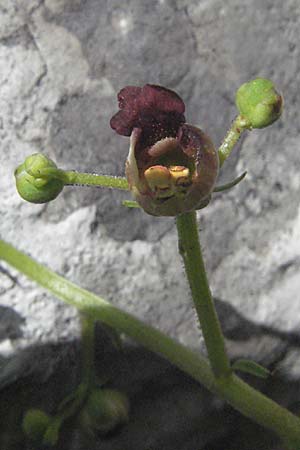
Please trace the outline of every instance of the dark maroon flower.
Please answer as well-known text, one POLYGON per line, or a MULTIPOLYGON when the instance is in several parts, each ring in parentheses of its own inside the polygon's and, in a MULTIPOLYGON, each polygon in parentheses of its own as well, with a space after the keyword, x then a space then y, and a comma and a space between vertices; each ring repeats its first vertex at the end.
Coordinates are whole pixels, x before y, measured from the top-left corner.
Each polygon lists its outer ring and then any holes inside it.
POLYGON ((175 92, 160 86, 147 84, 143 88, 130 86, 123 88, 118 95, 120 111, 111 118, 111 127, 119 134, 131 137, 130 148, 126 166, 126 173, 131 191, 136 199, 145 211, 153 215, 163 215, 172 216, 201 207, 201 205, 208 202, 218 173, 218 156, 209 137, 196 127, 186 124, 184 114, 185 106, 182 100, 175 92))
POLYGON ((185 110, 185 105, 179 96, 172 91, 163 87, 146 84, 143 88, 130 86, 124 88, 119 92, 118 97, 120 111, 112 118, 110 123, 112 128, 120 135, 130 136, 134 128, 139 128, 143 131, 141 138, 144 142, 148 146, 165 137, 175 137, 180 126, 185 122, 185 118, 183 114, 185 110))

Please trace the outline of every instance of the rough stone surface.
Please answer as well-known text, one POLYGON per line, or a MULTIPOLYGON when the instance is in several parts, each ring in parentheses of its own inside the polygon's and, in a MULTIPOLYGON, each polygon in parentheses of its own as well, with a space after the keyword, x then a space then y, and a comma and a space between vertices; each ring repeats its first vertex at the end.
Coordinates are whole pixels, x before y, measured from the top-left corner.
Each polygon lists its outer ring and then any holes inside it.
MULTIPOLYGON (((244 170, 248 171, 246 179, 230 192, 216 194, 210 206, 199 215, 203 248, 214 295, 221 300, 217 303, 232 359, 245 355, 268 365, 290 383, 300 380, 299 333, 300 268, 299 149, 300 53, 298 44, 300 13, 298 0, 237 1, 203 0, 106 1, 100 0, 0 0, 0 236, 60 273, 127 310, 192 347, 197 348, 201 333, 197 326, 179 256, 173 219, 152 217, 120 206, 127 194, 88 188, 66 188, 58 199, 47 205, 30 205, 22 201, 15 192, 13 170, 29 154, 42 150, 63 168, 121 175, 128 149, 128 139, 116 135, 109 127, 109 119, 117 110, 116 94, 124 85, 162 84, 177 91, 186 102, 188 122, 198 124, 219 144, 235 114, 234 93, 240 84, 256 76, 270 77, 285 95, 285 111, 281 120, 268 129, 255 131, 245 135, 222 171, 219 182, 234 178, 244 170)), ((0 279, 0 385, 6 386, 23 376, 38 372, 46 379, 57 369, 57 360, 47 345, 72 342, 80 335, 76 313, 1 262, 0 279), (38 358, 28 349, 42 347, 38 358)), ((145 449, 175 448, 171 430, 178 426, 176 417, 164 418, 165 432, 160 432, 155 421, 149 425, 156 443, 148 443, 145 449)), ((178 441, 178 449, 206 447, 210 443, 198 436, 186 446, 178 441)), ((294 396, 287 396, 283 383, 274 393, 286 404, 298 403, 294 396)), ((249 448, 235 437, 231 441, 231 448, 249 448)), ((127 448, 140 448, 140 436, 127 448)), ((176 391, 179 399, 185 397, 182 386, 176 391)), ((222 448, 216 443, 209 446, 209 450, 222 448)), ((152 373, 160 373, 161 362, 152 373)), ((263 448, 276 448, 266 442, 263 448)))

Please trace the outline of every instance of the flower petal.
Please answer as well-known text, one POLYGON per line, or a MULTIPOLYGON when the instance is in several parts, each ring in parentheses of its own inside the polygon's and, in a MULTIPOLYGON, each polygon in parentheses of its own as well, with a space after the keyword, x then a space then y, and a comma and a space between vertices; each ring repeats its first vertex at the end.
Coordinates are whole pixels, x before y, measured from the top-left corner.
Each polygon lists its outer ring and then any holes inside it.
POLYGON ((111 128, 115 130, 118 134, 125 136, 130 136, 134 127, 135 121, 135 119, 129 114, 123 110, 122 110, 117 113, 111 118, 110 123, 111 128))
POLYGON ((133 86, 125 86, 118 94, 119 109, 129 109, 133 107, 140 94, 142 90, 142 88, 133 86))
POLYGON ((168 137, 175 137, 179 128, 185 121, 184 113, 185 109, 185 105, 179 96, 174 92, 161 86, 147 84, 143 88, 131 86, 127 86, 119 92, 118 97, 120 111, 112 117, 110 124, 113 129, 119 134, 129 136, 134 128, 138 128, 142 129, 143 133, 141 140, 144 146, 151 146, 158 140, 168 137))
POLYGON ((156 85, 146 84, 142 89, 141 94, 139 98, 139 103, 140 109, 153 109, 158 111, 171 112, 181 114, 183 114, 185 110, 185 105, 181 98, 173 91, 168 89, 161 86, 156 85))
POLYGON ((208 196, 213 190, 218 173, 219 167, 219 161, 218 154, 211 140, 203 131, 196 127, 185 123, 180 129, 178 134, 178 138, 183 150, 188 157, 194 160, 195 168, 193 179, 193 187, 189 195, 193 196, 199 194, 201 192, 202 199, 208 196))

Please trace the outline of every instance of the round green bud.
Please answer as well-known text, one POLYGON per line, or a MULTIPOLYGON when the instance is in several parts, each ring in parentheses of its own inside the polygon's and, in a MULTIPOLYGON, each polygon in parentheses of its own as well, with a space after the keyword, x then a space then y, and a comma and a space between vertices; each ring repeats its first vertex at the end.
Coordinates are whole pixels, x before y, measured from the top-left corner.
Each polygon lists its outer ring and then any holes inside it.
POLYGON ((283 100, 282 96, 277 92, 273 84, 270 80, 262 78, 257 78, 242 85, 238 90, 236 94, 236 105, 240 114, 249 124, 249 128, 263 128, 268 126, 277 120, 280 116, 282 112, 283 100))
POLYGON ((45 203, 54 199, 59 195, 63 188, 65 183, 62 177, 62 171, 59 170, 54 162, 42 154, 36 153, 26 158, 23 164, 19 165, 15 172, 16 185, 19 195, 26 201, 33 203, 45 203))
POLYGON ((127 397, 119 391, 111 389, 96 389, 91 392, 85 405, 79 416, 79 423, 84 432, 90 435, 94 435, 95 433, 106 434, 128 421, 129 407, 129 403, 127 397))
POLYGON ((50 423, 51 419, 46 413, 41 410, 37 409, 29 409, 23 419, 22 428, 25 434, 31 439, 35 441, 42 441, 45 433, 50 423))

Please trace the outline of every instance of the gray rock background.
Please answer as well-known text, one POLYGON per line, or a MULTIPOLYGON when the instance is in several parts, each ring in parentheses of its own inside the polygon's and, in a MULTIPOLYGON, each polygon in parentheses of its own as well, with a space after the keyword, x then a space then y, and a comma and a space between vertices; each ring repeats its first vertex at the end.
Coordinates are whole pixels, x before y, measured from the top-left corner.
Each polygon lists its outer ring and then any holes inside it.
MULTIPOLYGON (((61 168, 121 175, 128 149, 128 139, 115 134, 109 127, 109 119, 117 110, 116 94, 125 85, 161 84, 177 91, 186 102, 187 122, 201 125, 218 146, 235 115, 234 93, 241 83, 258 76, 270 77, 284 94, 285 108, 283 118, 271 128, 246 134, 221 172, 220 182, 230 180, 245 170, 249 172, 244 182, 228 193, 216 194, 210 206, 199 214, 202 242, 213 293, 221 301, 217 302, 231 357, 249 356, 277 370, 278 377, 290 383, 291 394, 287 395, 283 384, 272 392, 292 407, 299 401, 291 387, 300 379, 299 338, 300 321, 299 306, 300 295, 299 132, 299 54, 300 8, 298 0, 209 1, 163 0, 158 1, 50 0, 0 0, 0 191, 0 236, 77 283, 93 291, 196 349, 201 335, 197 326, 179 256, 173 218, 152 218, 140 211, 125 209, 120 202, 129 195, 99 189, 66 188, 58 199, 47 205, 31 205, 22 201, 15 192, 13 170, 29 154, 41 151, 53 158, 61 168)), ((54 298, 2 263, 0 277, 0 325, 1 385, 6 386, 26 375, 38 372, 46 382, 60 364, 56 352, 49 352, 49 346, 63 343, 69 349, 79 335, 77 313, 54 298), (35 345, 39 346, 39 359, 35 355, 35 345)), ((152 434, 160 437, 146 449, 168 448, 176 420, 170 417, 163 422, 171 425, 162 437, 158 425, 152 425, 152 434)), ((205 447, 205 441, 197 438, 188 448, 205 447)), ((149 378, 164 372, 160 361, 149 378)), ((214 431, 207 440, 210 450, 218 450, 212 443, 214 431)), ((68 352, 58 351, 62 361, 68 352)), ((170 405, 175 398, 166 400, 166 405, 170 405)))

